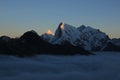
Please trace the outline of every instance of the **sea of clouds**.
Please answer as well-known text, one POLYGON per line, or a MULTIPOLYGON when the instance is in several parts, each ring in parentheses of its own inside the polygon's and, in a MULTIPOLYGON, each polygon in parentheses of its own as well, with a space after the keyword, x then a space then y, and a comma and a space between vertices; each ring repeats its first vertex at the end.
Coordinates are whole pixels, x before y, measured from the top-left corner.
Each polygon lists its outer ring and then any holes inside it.
POLYGON ((120 80, 120 53, 118 52, 97 52, 96 55, 84 56, 79 55, 71 56, 61 56, 43 55, 39 55, 31 57, 20 58, 13 56, 6 56, 0 55, 0 80, 120 80))

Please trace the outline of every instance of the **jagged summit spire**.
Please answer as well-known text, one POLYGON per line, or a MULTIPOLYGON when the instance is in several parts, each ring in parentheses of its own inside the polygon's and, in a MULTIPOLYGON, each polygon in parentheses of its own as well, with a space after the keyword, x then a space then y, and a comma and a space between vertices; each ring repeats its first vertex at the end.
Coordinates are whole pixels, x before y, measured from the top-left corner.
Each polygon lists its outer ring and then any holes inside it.
POLYGON ((62 21, 59 25, 60 30, 61 29, 65 29, 64 28, 65 23, 63 22, 62 21))
POLYGON ((60 28, 63 29, 64 29, 64 22, 62 22, 60 28))

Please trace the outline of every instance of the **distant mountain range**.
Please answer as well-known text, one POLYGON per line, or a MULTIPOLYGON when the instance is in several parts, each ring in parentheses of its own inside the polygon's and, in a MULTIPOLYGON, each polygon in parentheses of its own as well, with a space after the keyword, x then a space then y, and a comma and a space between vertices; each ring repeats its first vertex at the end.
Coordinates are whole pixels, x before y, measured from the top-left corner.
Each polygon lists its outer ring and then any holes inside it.
POLYGON ((120 51, 120 39, 110 39, 108 35, 98 29, 95 29, 89 26, 82 25, 79 27, 78 28, 70 25, 63 22, 61 22, 55 32, 55 34, 51 32, 53 31, 47 30, 49 31, 45 33, 40 36, 33 30, 31 31, 26 32, 19 38, 11 38, 7 36, 1 36, 0 39, 0 54, 16 55, 21 56, 29 56, 37 54, 46 54, 63 55, 68 55, 81 54, 86 55, 93 54, 89 52, 92 51, 120 51))
POLYGON ((44 34, 40 37, 44 38, 42 39, 52 44, 56 44, 61 45, 70 44, 76 46, 80 46, 86 50, 91 51, 120 51, 120 39, 110 39, 108 35, 107 34, 103 32, 98 29, 95 29, 89 26, 82 25, 79 27, 75 27, 71 25, 67 24, 63 22, 61 22, 58 27, 57 30, 56 29, 54 36, 53 34, 49 29, 48 32, 44 34))

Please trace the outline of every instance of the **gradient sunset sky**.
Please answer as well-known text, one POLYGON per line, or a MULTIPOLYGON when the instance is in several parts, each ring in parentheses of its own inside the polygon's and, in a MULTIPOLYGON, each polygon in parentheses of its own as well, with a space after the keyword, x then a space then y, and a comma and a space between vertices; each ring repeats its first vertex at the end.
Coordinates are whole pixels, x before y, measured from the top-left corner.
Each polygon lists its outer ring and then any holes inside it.
POLYGON ((57 28, 59 23, 62 22, 78 27, 83 24, 95 28, 99 29, 104 32, 105 32, 112 38, 120 38, 120 0, 0 0, 0 36, 5 35, 12 37, 18 37, 24 33, 25 32, 30 30, 34 30, 41 35, 41 34, 46 32, 49 28, 50 29, 54 32, 57 28))

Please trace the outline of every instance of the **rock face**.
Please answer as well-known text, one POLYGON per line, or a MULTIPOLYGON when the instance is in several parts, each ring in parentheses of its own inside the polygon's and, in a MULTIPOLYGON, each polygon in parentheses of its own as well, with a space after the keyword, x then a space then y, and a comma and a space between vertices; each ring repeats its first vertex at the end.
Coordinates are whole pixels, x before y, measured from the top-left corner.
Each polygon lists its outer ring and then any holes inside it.
POLYGON ((1 38, 0 36, 0 52, 1 54, 5 52, 7 55, 9 52, 9 50, 7 46, 8 42, 12 39, 11 38, 6 36, 2 36, 1 38))
POLYGON ((76 46, 80 46, 87 50, 100 50, 104 45, 105 47, 105 45, 109 39, 109 37, 103 32, 98 29, 95 29, 91 27, 87 26, 87 27, 83 25, 77 28, 68 24, 67 24, 63 22, 61 22, 58 27, 56 31, 54 36, 51 36, 53 37, 47 40, 47 41, 53 44, 57 44, 61 45, 70 44, 76 46))
POLYGON ((52 44, 42 39, 36 32, 32 30, 33 31, 29 31, 25 33, 19 38, 17 38, 13 39, 6 36, 4 37, 0 37, 0 54, 14 55, 22 57, 25 56, 31 56, 37 54, 46 54, 61 55, 72 55, 79 54, 86 55, 93 54, 85 50, 81 47, 77 46, 74 46, 70 44, 66 45, 63 46, 63 45, 52 44))
POLYGON ((118 46, 120 46, 120 38, 116 39, 118 38, 114 38, 109 41, 110 42, 118 46))
POLYGON ((103 49, 103 51, 120 51, 120 39, 113 39, 109 40, 109 41, 103 49))
POLYGON ((5 42, 1 42, 0 45, 2 44, 2 46, 0 46, 0 50, 1 48, 0 53, 1 54, 5 54, 12 55, 10 54, 14 55, 18 55, 20 56, 24 55, 28 56, 31 55, 35 55, 32 53, 37 53, 39 49, 40 49, 38 44, 41 43, 39 41, 41 40, 38 34, 34 31, 29 31, 25 33, 19 38, 12 39, 12 37, 9 41, 5 42), (2 49, 3 48, 5 49, 2 49))

